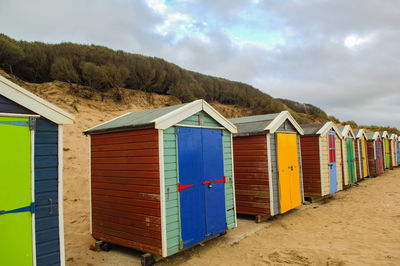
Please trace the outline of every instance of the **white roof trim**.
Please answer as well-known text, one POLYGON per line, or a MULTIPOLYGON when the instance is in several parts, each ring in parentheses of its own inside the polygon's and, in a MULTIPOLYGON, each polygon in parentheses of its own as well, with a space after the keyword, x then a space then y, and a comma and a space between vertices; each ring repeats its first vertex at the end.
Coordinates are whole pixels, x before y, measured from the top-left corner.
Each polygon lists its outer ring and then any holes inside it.
POLYGON ((350 134, 353 138, 354 140, 356 137, 356 136, 350 125, 345 125, 342 132, 341 133, 343 138, 347 136, 348 134, 349 132, 350 134))
POLYGON ((390 135, 389 139, 393 140, 391 139, 397 139, 397 135, 393 133, 393 134, 390 135))
POLYGON ((196 100, 183 106, 156 119, 152 121, 150 121, 155 123, 155 128, 160 129, 166 129, 191 116, 202 110, 212 117, 214 119, 224 127, 232 133, 237 133, 237 129, 235 125, 234 125, 223 116, 211 106, 203 100, 196 100))
POLYGON ((0 94, 7 98, 24 107, 48 119, 57 124, 72 124, 74 120, 74 116, 66 112, 58 107, 39 97, 30 92, 0 75, 0 94))
POLYGON ((332 121, 329 121, 325 123, 316 134, 323 135, 325 135, 328 131, 332 129, 336 132, 340 139, 344 138, 343 137, 341 133, 337 127, 332 121))
POLYGON ((365 139, 368 140, 368 138, 364 129, 359 129, 358 134, 357 132, 356 138, 362 138, 360 137, 364 135, 365 139))
POLYGON ((373 137, 372 135, 372 139, 376 141, 379 137, 379 140, 381 138, 379 132, 374 132, 373 137))
POLYGON ((279 115, 263 130, 268 130, 271 134, 275 133, 275 132, 279 127, 285 120, 289 120, 296 129, 300 135, 304 135, 304 131, 294 118, 291 115, 288 111, 283 111, 279 113, 279 115))
POLYGON ((387 131, 383 131, 382 135, 380 136, 383 138, 388 138, 388 134, 387 131))

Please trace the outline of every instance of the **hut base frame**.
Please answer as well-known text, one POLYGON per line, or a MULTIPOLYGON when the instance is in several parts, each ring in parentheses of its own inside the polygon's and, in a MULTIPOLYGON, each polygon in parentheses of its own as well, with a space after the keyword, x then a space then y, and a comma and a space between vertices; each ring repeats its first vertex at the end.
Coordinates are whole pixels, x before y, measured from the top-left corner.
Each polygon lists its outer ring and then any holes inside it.
POLYGON ((325 196, 317 195, 311 195, 305 196, 305 200, 311 203, 324 202, 324 203, 331 199, 332 197, 333 199, 333 195, 331 194, 327 195, 323 195, 325 196))

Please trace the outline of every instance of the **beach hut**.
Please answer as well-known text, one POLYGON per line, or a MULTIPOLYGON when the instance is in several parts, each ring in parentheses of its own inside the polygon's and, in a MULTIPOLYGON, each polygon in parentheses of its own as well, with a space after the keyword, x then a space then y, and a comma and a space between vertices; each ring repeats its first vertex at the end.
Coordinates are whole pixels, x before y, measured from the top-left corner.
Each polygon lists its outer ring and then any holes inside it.
POLYGON ((342 173, 341 141, 342 137, 340 131, 333 122, 328 122, 321 124, 313 124, 301 125, 304 131, 304 135, 301 138, 301 151, 303 170, 303 177, 304 193, 305 197, 310 199, 323 197, 331 195, 343 189, 342 173))
POLYGON ((280 113, 252 116, 230 119, 231 122, 237 126, 238 130, 233 139, 235 186, 237 213, 242 214, 255 215, 258 222, 261 217, 268 217, 284 213, 301 205, 303 201, 302 168, 300 150, 300 136, 304 132, 289 112, 284 111, 280 113))
POLYGON ((236 127, 202 99, 190 103, 139 112, 128 113, 83 132, 90 136, 90 147, 91 169, 90 175, 91 193, 91 231, 93 238, 166 257, 211 238, 219 235, 236 226, 232 148, 232 133, 236 133, 236 127))
POLYGON ((343 169, 342 167, 343 173, 343 185, 346 186, 351 185, 356 183, 357 171, 355 155, 355 150, 356 136, 353 131, 350 125, 346 125, 339 128, 343 138, 342 143, 342 153, 343 169))
POLYGON ((74 117, 59 108, 40 98, 0 75, 0 208, 0 265, 65 265, 64 246, 63 213, 63 176, 63 124, 73 124, 74 117))
POLYGON ((369 172, 372 176, 376 176, 382 174, 384 170, 384 163, 381 137, 379 133, 380 132, 367 132, 366 134, 368 139, 367 142, 368 163, 369 167, 369 172))
POLYGON ((392 169, 393 166, 392 165, 390 143, 389 139, 389 135, 386 130, 382 132, 380 132, 381 138, 382 136, 382 141, 384 154, 385 156, 384 155, 385 168, 388 169, 392 169))
POLYGON ((398 163, 397 162, 397 135, 395 134, 391 134, 389 137, 390 146, 392 162, 393 167, 397 167, 398 163))
POLYGON ((396 145, 397 143, 397 158, 398 166, 400 166, 400 138, 398 135, 398 139, 396 145))
POLYGON ((367 139, 366 131, 363 129, 358 129, 356 136, 357 142, 358 161, 359 165, 359 173, 358 180, 361 180, 369 176, 368 155, 367 147, 367 143, 368 137, 367 139))

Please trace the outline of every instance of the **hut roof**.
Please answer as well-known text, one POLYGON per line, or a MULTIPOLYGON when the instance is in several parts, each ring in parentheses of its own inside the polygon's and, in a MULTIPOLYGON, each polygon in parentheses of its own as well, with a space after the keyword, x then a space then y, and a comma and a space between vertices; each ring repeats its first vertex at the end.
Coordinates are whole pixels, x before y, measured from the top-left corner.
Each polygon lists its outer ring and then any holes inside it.
POLYGON ((365 129, 355 129, 356 133, 357 131, 356 138, 360 138, 364 135, 367 140, 368 140, 368 135, 367 137, 365 129))
POLYGON ((378 132, 368 132, 366 133, 367 139, 372 140, 378 140, 376 139, 380 138, 380 133, 378 132))
POLYGON ((154 128, 159 129, 166 129, 191 116, 200 111, 204 111, 229 131, 233 133, 237 132, 236 127, 206 102, 203 100, 198 100, 184 104, 138 112, 131 112, 84 131, 85 134, 101 133, 115 131, 122 131, 132 129, 154 128))
POLYGON ((23 88, 0 75, 0 94, 12 101, 55 123, 58 124, 72 124, 74 120, 74 116, 66 112, 60 108, 37 96, 23 88))
POLYGON ((304 130, 304 135, 319 135, 326 134, 329 130, 333 129, 341 139, 342 137, 342 135, 340 131, 332 121, 329 121, 325 123, 313 124, 302 124, 301 126, 304 130))
POLYGON ((233 118, 229 121, 236 125, 238 130, 238 134, 250 134, 263 133, 267 131, 274 134, 279 127, 284 121, 288 120, 299 133, 299 134, 303 135, 305 133, 301 127, 291 115, 288 111, 283 111, 279 113, 252 116, 237 118, 233 118))

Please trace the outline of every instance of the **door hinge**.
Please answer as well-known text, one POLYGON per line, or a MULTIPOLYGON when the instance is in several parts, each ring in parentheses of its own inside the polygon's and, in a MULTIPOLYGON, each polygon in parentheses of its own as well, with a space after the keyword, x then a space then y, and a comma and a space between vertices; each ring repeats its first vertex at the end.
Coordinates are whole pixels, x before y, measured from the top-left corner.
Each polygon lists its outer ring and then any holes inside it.
POLYGON ((36 119, 34 118, 29 118, 29 124, 30 130, 35 130, 36 128, 36 119))

